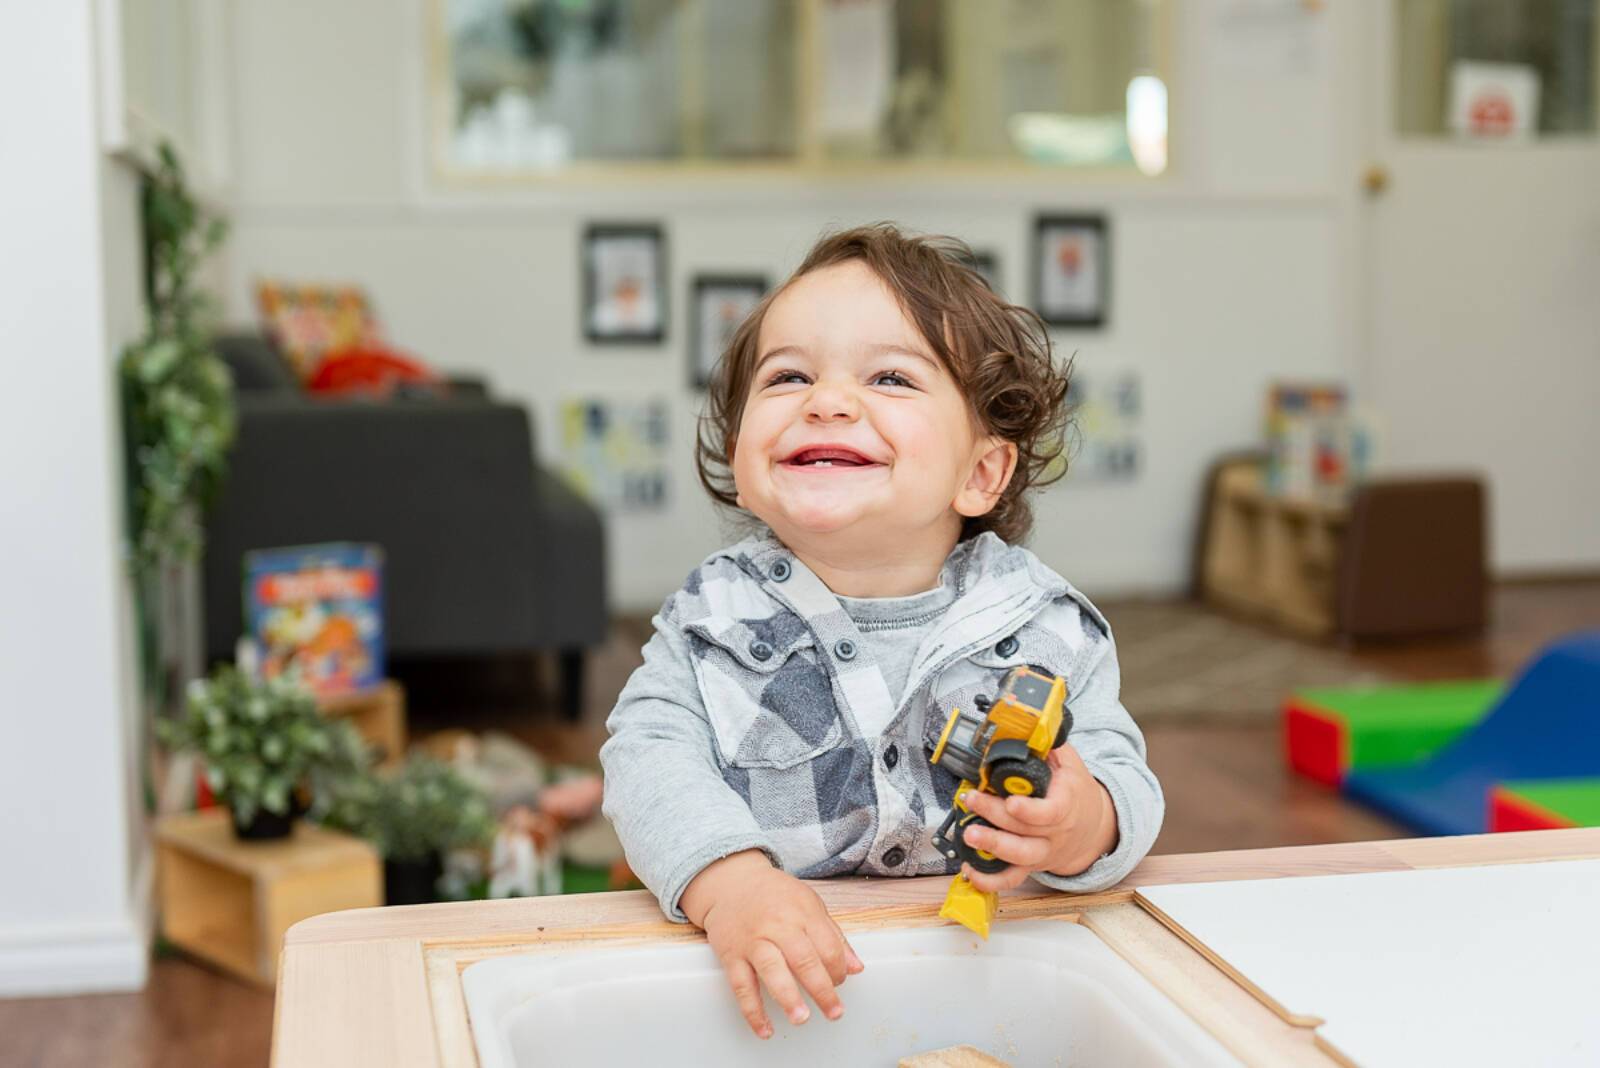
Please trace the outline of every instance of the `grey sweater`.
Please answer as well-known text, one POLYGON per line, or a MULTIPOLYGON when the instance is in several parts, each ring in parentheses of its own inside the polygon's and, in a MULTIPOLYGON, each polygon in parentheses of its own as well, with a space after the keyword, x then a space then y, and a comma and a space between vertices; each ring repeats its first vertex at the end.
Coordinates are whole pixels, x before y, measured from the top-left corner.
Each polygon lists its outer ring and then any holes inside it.
POLYGON ((946 583, 933 589, 909 596, 882 598, 858 598, 839 595, 838 599, 862 635, 865 654, 875 661, 882 672, 892 700, 898 702, 902 696, 920 645, 930 628, 936 627, 955 597, 954 590, 946 583))
MULTIPOLYGON (((951 873, 959 868, 930 843, 953 798, 956 778, 926 759, 953 707, 970 708, 1013 665, 1030 664, 1066 678, 1075 725, 1069 741, 1113 799, 1120 833, 1117 848, 1074 877, 1032 874, 1043 885, 1070 891, 1096 890, 1120 881, 1149 850, 1159 830, 1165 802, 1146 761, 1142 736, 1118 700, 1119 674, 1109 627, 1087 599, 1027 551, 986 534, 959 544, 944 565, 938 590, 897 601, 927 601, 938 622, 924 621, 902 685, 891 688, 879 661, 882 618, 857 620, 815 574, 771 535, 749 539, 710 556, 664 604, 643 657, 607 722, 610 738, 602 749, 606 814, 618 831, 631 866, 657 897, 667 917, 684 922, 678 899, 694 876, 719 857, 758 848, 783 869, 803 879, 856 873, 882 876, 951 873)), ((873 601, 851 600, 856 617, 874 616, 873 601)))

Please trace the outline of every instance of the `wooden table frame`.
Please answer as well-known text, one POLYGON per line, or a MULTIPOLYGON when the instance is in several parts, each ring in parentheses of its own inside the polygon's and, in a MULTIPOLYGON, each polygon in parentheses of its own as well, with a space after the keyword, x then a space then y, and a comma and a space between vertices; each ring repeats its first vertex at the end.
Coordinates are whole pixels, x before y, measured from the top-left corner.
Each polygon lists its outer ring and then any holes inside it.
MULTIPOLYGON (((379 1064, 407 1068, 476 1068, 460 980, 461 969, 483 958, 572 945, 704 940, 698 929, 666 922, 650 894, 638 891, 356 910, 313 917, 288 931, 280 963, 272 1063, 277 1068, 379 1064)), ((1600 829, 1577 829, 1148 857, 1122 885, 1100 893, 1069 896, 1029 885, 1002 896, 999 920, 1051 918, 1080 923, 1104 940, 1247 1064, 1327 1066, 1348 1063, 1306 1024, 1274 1010, 1155 917, 1138 899, 1139 886, 1600 858, 1600 829)), ((949 877, 820 881, 813 884, 845 931, 944 924, 937 916, 949 877)))

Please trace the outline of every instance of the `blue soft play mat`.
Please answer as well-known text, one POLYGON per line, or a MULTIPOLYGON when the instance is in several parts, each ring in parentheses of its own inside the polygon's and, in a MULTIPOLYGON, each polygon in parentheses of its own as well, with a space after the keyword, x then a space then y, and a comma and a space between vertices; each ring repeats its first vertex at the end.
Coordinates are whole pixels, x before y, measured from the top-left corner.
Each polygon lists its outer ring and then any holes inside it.
POLYGON ((1559 640, 1539 655, 1480 724, 1424 762, 1406 767, 1353 772, 1344 781, 1344 791, 1424 833, 1436 836, 1487 832, 1490 788, 1500 781, 1600 776, 1600 631, 1587 631, 1559 640))

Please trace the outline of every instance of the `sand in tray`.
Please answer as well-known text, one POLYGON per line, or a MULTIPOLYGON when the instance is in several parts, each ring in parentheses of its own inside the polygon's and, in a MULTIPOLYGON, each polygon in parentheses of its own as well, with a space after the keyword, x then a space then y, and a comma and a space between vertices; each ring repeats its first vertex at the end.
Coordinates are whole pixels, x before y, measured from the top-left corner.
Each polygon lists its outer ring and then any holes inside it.
POLYGON ((898 1061, 899 1068, 1010 1068, 1009 1064, 974 1047, 961 1045, 912 1055, 898 1061))

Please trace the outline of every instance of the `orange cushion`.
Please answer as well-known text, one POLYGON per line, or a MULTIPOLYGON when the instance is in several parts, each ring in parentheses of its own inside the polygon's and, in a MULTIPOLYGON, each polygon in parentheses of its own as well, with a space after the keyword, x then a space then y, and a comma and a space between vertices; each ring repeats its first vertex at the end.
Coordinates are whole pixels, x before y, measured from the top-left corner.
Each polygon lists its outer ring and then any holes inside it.
POLYGON ((303 381, 308 380, 328 352, 353 347, 381 347, 383 343, 380 330, 364 292, 357 286, 303 285, 264 281, 257 284, 256 292, 259 314, 264 332, 270 336, 303 381))

